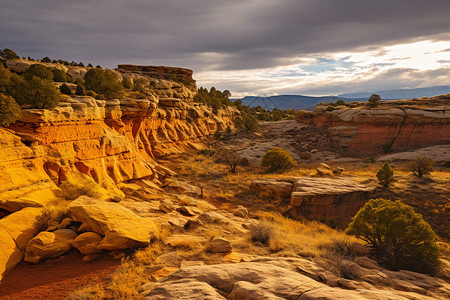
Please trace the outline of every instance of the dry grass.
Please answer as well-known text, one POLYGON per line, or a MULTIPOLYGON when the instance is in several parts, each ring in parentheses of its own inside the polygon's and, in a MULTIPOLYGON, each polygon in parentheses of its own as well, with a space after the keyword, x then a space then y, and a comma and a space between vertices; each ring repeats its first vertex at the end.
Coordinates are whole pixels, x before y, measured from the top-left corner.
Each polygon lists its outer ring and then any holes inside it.
POLYGON ((270 250, 278 252, 282 251, 292 252, 305 257, 315 257, 326 256, 331 245, 337 240, 341 240, 346 239, 351 243, 363 245, 359 239, 347 235, 342 231, 333 229, 322 223, 311 221, 299 221, 283 217, 281 214, 274 212, 260 212, 256 214, 263 220, 271 224, 274 229, 275 234, 271 238, 269 245, 270 250))

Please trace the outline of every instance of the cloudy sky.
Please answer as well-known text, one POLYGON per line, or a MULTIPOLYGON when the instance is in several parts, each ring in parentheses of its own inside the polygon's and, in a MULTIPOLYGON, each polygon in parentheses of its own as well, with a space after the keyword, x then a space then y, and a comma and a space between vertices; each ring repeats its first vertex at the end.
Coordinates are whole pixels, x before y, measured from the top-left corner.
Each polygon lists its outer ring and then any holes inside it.
POLYGON ((11 48, 22 56, 60 58, 113 68, 120 63, 177 66, 193 69, 199 86, 229 89, 235 97, 247 95, 270 95, 285 94, 326 95, 352 92, 421 87, 450 84, 450 0, 442 0, 212 0, 0 0, 0 48, 11 48))

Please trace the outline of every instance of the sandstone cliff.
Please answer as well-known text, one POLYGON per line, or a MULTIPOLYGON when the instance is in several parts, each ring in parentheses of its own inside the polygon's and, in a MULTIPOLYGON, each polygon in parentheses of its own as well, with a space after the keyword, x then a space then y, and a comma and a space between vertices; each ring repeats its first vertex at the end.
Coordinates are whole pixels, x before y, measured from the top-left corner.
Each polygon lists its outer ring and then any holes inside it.
POLYGON ((335 110, 327 111, 327 106, 318 105, 313 113, 303 111, 299 115, 299 122, 311 124, 317 127, 326 128, 334 135, 334 139, 342 146, 357 150, 366 153, 381 153, 384 145, 390 145, 393 150, 401 150, 416 147, 422 147, 439 144, 450 144, 450 95, 443 95, 430 98, 396 101, 386 101, 376 108, 357 107, 353 108, 338 106, 335 110))
MULTIPOLYGON (((220 109, 215 115, 207 106, 192 102, 197 89, 190 70, 161 67, 135 67, 124 67, 116 71, 118 76, 144 79, 155 81, 154 94, 138 100, 130 97, 119 100, 98 100, 88 96, 67 96, 53 110, 37 109, 25 109, 20 120, 8 128, 0 128, 0 212, 7 216, 0 220, 0 233, 3 237, 0 247, 0 277, 22 260, 26 244, 38 233, 39 218, 45 209, 62 201, 75 199, 80 193, 102 200, 124 197, 121 184, 145 178, 158 183, 173 172, 158 163, 155 159, 168 154, 201 149, 208 136, 233 124, 233 118, 239 112, 233 108, 220 109), (23 229, 9 226, 11 218, 23 225, 23 229), (166 74, 178 74, 177 80, 187 85, 167 79, 166 74), (25 209, 34 209, 31 214, 25 209)), ((9 68, 19 72, 25 70, 30 64, 25 61, 8 62, 9 68)), ((82 77, 87 68, 59 66, 68 72, 75 68, 82 77)))

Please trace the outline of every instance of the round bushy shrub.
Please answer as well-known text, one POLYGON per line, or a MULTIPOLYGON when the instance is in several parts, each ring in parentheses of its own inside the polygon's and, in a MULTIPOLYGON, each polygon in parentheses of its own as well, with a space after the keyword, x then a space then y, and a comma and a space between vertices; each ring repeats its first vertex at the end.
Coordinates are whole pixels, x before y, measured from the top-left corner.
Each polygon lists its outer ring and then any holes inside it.
POLYGON ((83 85, 79 84, 77 84, 75 94, 76 95, 82 96, 86 94, 86 91, 83 85))
POLYGON ((21 114, 21 110, 17 103, 16 102, 12 97, 0 93, 0 126, 8 126, 13 123, 20 118, 21 114))
POLYGON ((56 82, 66 82, 68 77, 66 73, 64 71, 57 69, 52 69, 51 71, 53 74, 53 80, 56 82))
POLYGON ((386 266, 396 269, 407 269, 420 272, 434 273, 439 267, 439 248, 437 244, 438 239, 436 235, 429 224, 425 222, 420 214, 415 213, 411 206, 404 204, 399 201, 394 201, 383 199, 370 199, 358 212, 353 218, 346 231, 349 234, 354 235, 364 240, 371 249, 374 255, 386 266))
POLYGON ((38 77, 34 76, 28 80, 23 80, 18 77, 14 85, 14 91, 13 95, 19 105, 25 108, 30 108, 49 109, 53 108, 58 105, 58 104, 61 99, 61 95, 56 87, 48 80, 44 80, 38 77))
POLYGON ((63 94, 67 95, 71 95, 72 93, 71 89, 70 88, 67 84, 66 85, 65 83, 61 85, 60 88, 60 92, 63 94))
POLYGON ((33 64, 25 71, 24 76, 26 79, 30 79, 34 76, 43 79, 49 80, 53 80, 54 76, 52 70, 45 66, 40 64, 33 64))
POLYGON ((113 98, 122 98, 124 95, 124 87, 118 77, 114 72, 110 70, 106 70, 99 68, 95 68, 89 70, 85 75, 85 82, 86 88, 94 91, 99 94, 101 94, 110 99, 113 98))
POLYGON ((126 78, 128 77, 124 78, 123 77, 122 84, 125 89, 132 89, 133 87, 133 80, 132 82, 131 78, 126 78))
POLYGON ((276 147, 270 150, 263 156, 262 161, 262 167, 267 168, 272 172, 279 171, 283 171, 296 166, 297 163, 287 151, 278 147, 276 147))

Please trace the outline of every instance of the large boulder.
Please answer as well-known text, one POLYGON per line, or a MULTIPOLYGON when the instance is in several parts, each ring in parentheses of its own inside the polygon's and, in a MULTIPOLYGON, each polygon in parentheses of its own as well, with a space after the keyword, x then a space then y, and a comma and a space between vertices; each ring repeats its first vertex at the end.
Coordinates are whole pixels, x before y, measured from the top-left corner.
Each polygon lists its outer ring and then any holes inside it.
POLYGON ((29 242, 26 248, 24 261, 31 263, 38 263, 41 259, 50 258, 55 258, 60 256, 70 250, 72 241, 77 235, 73 230, 67 229, 60 229, 53 232, 41 232, 29 242))
POLYGON ((18 248, 14 240, 8 232, 4 229, 0 227, 0 280, 18 264, 22 261, 23 256, 23 252, 18 248))
POLYGON ((0 220, 0 227, 7 231, 10 235, 15 241, 17 245, 20 250, 24 251, 29 241, 37 235, 40 229, 46 229, 44 228, 40 228, 42 224, 40 217, 42 214, 42 210, 39 208, 30 208, 24 208, 1 219, 0 220))
POLYGON ((351 179, 345 178, 321 178, 301 177, 296 180, 294 184, 291 196, 291 208, 289 212, 291 216, 295 218, 302 217, 321 219, 337 223, 347 223, 370 198, 375 189, 359 183, 351 179))
POLYGON ((117 203, 98 200, 93 199, 85 196, 81 196, 72 202, 69 207, 69 211, 73 221, 82 222, 80 230, 95 232, 105 237, 98 245, 98 249, 111 250, 133 248, 147 245, 150 241, 158 236, 158 229, 154 223, 149 219, 139 217, 130 210, 117 203))
POLYGON ((97 247, 102 240, 102 236, 96 233, 92 232, 85 232, 76 237, 72 242, 72 246, 80 251, 81 254, 86 255, 101 253, 103 251, 97 247))

